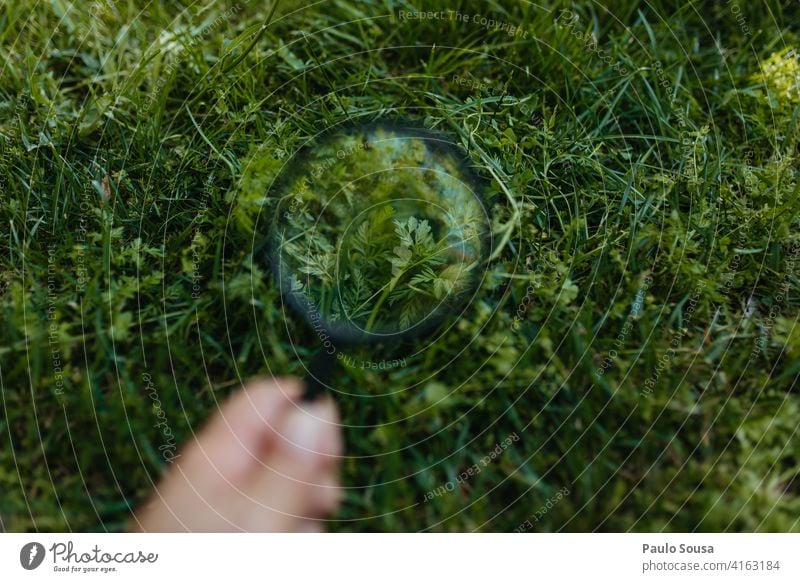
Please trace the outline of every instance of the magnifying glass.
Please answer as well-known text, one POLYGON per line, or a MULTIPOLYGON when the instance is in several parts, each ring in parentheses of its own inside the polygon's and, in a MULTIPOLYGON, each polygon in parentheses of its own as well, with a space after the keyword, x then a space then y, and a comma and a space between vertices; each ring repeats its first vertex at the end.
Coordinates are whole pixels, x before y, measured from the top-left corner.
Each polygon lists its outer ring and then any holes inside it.
POLYGON ((403 124, 349 125, 328 130, 293 156, 276 182, 279 199, 268 241, 269 259, 284 302, 302 316, 314 331, 319 347, 307 370, 305 398, 312 399, 327 387, 337 358, 347 347, 368 344, 378 349, 432 333, 444 320, 466 310, 483 277, 491 246, 489 215, 481 198, 480 181, 467 164, 465 154, 444 134, 403 124))

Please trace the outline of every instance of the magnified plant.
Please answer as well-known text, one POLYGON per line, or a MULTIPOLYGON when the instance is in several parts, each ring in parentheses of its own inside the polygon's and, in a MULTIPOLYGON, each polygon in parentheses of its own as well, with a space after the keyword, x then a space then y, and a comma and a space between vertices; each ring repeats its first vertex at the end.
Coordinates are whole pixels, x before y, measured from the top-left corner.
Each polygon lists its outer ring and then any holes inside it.
POLYGON ((429 331, 447 313, 458 307, 475 288, 485 256, 489 230, 487 213, 476 192, 478 182, 443 135, 426 131, 382 125, 343 128, 323 136, 316 144, 302 151, 287 169, 279 185, 281 196, 272 230, 273 267, 284 297, 316 327, 341 342, 381 341, 429 331))

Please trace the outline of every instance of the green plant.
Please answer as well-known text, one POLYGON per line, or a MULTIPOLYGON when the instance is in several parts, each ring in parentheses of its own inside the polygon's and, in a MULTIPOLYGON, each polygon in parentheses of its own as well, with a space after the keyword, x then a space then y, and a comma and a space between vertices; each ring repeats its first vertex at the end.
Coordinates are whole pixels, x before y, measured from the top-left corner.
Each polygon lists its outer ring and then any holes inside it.
POLYGON ((292 166, 282 199, 288 203, 277 209, 274 227, 279 263, 289 291, 303 297, 301 304, 313 303, 326 321, 349 323, 365 332, 391 333, 404 331, 430 316, 432 312, 455 305, 474 282, 486 260, 485 238, 488 230, 484 209, 468 183, 469 178, 449 152, 430 151, 424 138, 378 127, 357 130, 325 139, 321 145, 299 156, 301 163, 292 166), (347 167, 347 174, 340 173, 339 167, 347 167), (324 165, 325 172, 315 171, 324 165))

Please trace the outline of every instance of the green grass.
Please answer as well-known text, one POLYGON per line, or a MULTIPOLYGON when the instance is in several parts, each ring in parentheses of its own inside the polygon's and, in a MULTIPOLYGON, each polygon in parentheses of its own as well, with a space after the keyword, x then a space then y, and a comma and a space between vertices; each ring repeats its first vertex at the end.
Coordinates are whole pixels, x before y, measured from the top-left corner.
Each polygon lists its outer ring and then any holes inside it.
POLYGON ((411 347, 421 354, 387 370, 362 368, 359 361, 398 360, 409 352, 356 350, 336 376, 349 456, 342 464, 347 500, 329 527, 335 531, 512 530, 529 521, 533 530, 799 530, 798 445, 800 346, 798 319, 799 222, 797 57, 783 54, 800 43, 798 2, 636 2, 592 3, 458 2, 459 14, 479 14, 510 25, 497 30, 470 19, 407 20, 398 11, 420 10, 402 1, 282 3, 271 19, 265 3, 137 3, 10 0, 0 5, 0 338, 0 516, 5 530, 120 530, 166 466, 162 452, 190 435, 243 379, 262 374, 301 374, 316 345, 314 330, 282 307, 262 249, 274 204, 269 187, 287 157, 319 130, 342 122, 405 119, 453 135, 486 183, 494 240, 491 270, 468 312, 446 334, 411 347), (481 470, 437 496, 462 473, 477 464, 481 470), (500 442, 509 446, 482 464, 500 442))

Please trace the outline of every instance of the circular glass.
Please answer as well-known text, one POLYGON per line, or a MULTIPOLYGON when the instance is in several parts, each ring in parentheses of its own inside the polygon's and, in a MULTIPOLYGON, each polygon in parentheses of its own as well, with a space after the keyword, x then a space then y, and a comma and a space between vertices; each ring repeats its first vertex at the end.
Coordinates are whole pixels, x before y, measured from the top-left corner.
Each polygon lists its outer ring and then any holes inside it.
POLYGON ((479 281, 488 251, 489 219, 478 193, 478 182, 459 153, 440 133, 385 125, 353 126, 328 132, 294 157, 279 180, 279 201, 271 233, 272 264, 283 295, 318 331, 324 330, 335 339, 362 342, 425 332, 469 298, 479 281))

